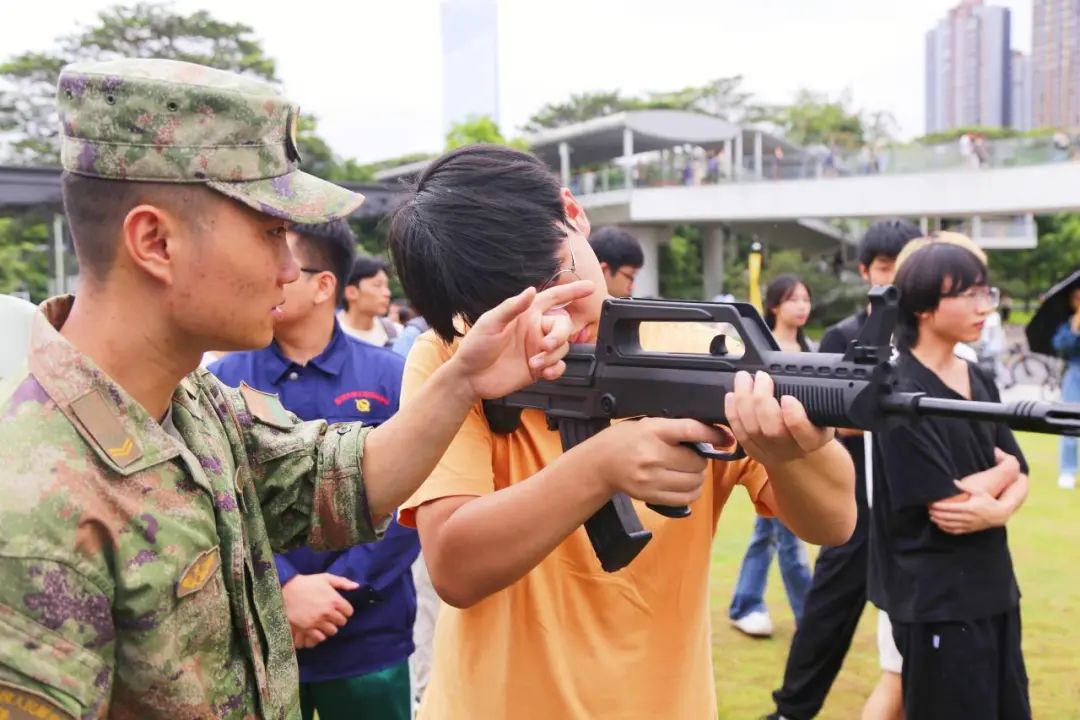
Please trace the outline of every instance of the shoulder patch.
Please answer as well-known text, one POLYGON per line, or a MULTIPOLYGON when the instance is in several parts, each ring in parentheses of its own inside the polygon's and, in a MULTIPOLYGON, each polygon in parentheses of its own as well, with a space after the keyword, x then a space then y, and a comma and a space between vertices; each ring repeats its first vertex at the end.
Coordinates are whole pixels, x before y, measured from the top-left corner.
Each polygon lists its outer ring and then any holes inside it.
POLYGON ((125 430, 114 409, 99 389, 94 389, 73 401, 70 406, 73 412, 94 440, 119 467, 126 467, 142 457, 142 451, 135 439, 125 430))
POLYGON ((194 593, 203 588, 214 573, 220 566, 220 551, 219 546, 215 546, 199 554, 186 568, 177 584, 176 595, 178 599, 194 593))
POLYGON ((0 681, 0 720, 74 720, 74 715, 60 707, 57 703, 42 694, 22 688, 4 681, 0 681))
POLYGON ((289 414, 281 403, 277 395, 263 392, 255 389, 241 381, 239 390, 251 415, 267 424, 284 429, 289 429, 294 424, 289 414))

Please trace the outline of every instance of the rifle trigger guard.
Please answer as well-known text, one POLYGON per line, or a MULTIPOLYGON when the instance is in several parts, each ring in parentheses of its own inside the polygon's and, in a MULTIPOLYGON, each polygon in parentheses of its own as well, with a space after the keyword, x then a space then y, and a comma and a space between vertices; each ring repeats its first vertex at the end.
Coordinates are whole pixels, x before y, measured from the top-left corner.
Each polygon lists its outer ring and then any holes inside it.
POLYGON ((741 445, 736 444, 734 451, 720 451, 715 449, 711 444, 704 442, 698 442, 696 443, 686 443, 696 452, 703 457, 714 460, 727 461, 732 461, 745 458, 746 454, 741 445))

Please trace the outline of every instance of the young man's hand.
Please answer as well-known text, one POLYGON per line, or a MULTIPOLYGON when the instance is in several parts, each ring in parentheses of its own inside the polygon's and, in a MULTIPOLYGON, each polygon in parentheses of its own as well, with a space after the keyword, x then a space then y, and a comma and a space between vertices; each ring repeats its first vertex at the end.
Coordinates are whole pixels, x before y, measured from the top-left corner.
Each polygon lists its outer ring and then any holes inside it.
POLYGON ((996 527, 1004 526, 1010 514, 1008 508, 983 488, 971 486, 966 488, 961 481, 956 481, 957 486, 970 495, 966 499, 958 502, 939 501, 929 506, 930 519, 944 532, 955 535, 972 533, 996 527))
POLYGON ((1004 525, 1026 497, 1026 486, 1019 490, 1013 488, 1022 478, 1021 467, 1016 457, 995 447, 995 467, 954 481, 961 494, 932 503, 928 509, 931 520, 944 532, 955 535, 972 533, 1004 525))
POLYGON ((282 587, 285 608, 295 648, 310 648, 336 634, 339 627, 344 626, 353 613, 353 607, 338 591, 356 590, 360 585, 343 577, 327 573, 309 575, 296 575, 282 587))
POLYGON ((453 363, 477 397, 484 399, 499 398, 541 379, 555 380, 566 370, 562 359, 569 350, 568 340, 572 329, 570 316, 563 312, 548 312, 553 308, 587 296, 594 291, 594 284, 588 281, 579 281, 549 288, 539 293, 530 288, 483 314, 469 330, 449 364, 453 363))
POLYGON ((612 492, 622 492, 636 499, 655 504, 673 506, 688 505, 700 496, 707 460, 682 443, 705 442, 720 446, 732 445, 734 439, 724 430, 689 419, 644 418, 640 420, 620 422, 595 436, 582 449, 586 449, 600 476, 605 479, 612 492))
POLYGON ((767 467, 784 464, 801 459, 821 448, 833 438, 835 429, 818 427, 811 423, 802 404, 795 397, 785 396, 778 403, 774 396, 774 383, 769 375, 759 371, 755 377, 744 371, 739 371, 734 378, 734 391, 725 396, 725 415, 736 438, 748 454, 767 467))

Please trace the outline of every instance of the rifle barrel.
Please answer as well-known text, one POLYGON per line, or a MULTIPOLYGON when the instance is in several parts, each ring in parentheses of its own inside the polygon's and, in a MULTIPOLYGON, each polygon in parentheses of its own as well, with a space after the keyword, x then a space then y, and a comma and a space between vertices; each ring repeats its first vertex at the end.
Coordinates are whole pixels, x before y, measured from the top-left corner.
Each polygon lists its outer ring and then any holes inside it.
POLYGON ((1080 404, 1024 400, 1005 403, 959 400, 932 397, 916 393, 901 393, 883 398, 883 409, 889 412, 920 416, 940 416, 976 421, 1003 422, 1014 429, 1059 435, 1080 436, 1080 404))

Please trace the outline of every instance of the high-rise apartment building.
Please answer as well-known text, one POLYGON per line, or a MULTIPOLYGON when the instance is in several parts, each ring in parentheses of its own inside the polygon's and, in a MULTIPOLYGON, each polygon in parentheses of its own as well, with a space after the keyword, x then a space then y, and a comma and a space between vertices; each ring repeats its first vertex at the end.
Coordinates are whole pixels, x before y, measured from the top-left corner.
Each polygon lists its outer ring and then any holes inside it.
POLYGON ((1050 127, 1073 129, 1080 127, 1080 0, 1034 0, 1033 9, 1031 66, 1032 78, 1032 123, 1034 127, 1050 127))
POLYGON ((931 133, 964 126, 1008 126, 1011 120, 1012 106, 1012 84, 1011 17, 1008 8, 982 5, 982 0, 964 0, 926 34, 926 132, 931 133))

